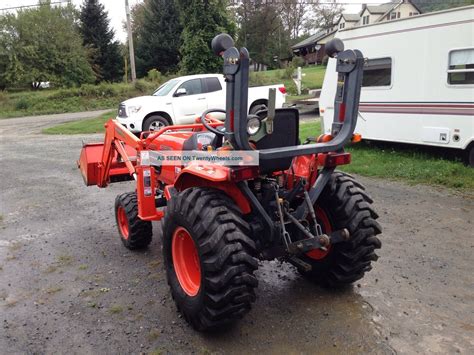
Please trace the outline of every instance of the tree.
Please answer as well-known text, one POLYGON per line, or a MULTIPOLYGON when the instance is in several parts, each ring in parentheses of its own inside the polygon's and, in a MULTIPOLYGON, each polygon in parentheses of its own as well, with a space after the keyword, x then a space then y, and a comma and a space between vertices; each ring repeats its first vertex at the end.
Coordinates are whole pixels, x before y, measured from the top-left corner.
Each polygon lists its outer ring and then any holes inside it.
POLYGON ((299 0, 286 0, 281 3, 281 16, 283 24, 288 32, 290 39, 294 40, 299 37, 301 31, 306 20, 306 16, 308 13, 308 4, 299 0))
POLYGON ((326 3, 322 4, 316 3, 313 7, 314 17, 313 15, 312 19, 307 21, 307 25, 313 28, 317 28, 321 30, 327 30, 332 28, 335 24, 339 17, 342 13, 344 9, 343 9, 342 5, 335 3, 328 4, 326 3))
POLYGON ((222 60, 212 53, 210 45, 213 38, 219 33, 226 32, 232 36, 234 33, 234 26, 230 20, 226 8, 227 0, 177 0, 181 16, 181 22, 183 26, 182 37, 182 44, 180 48, 181 56, 180 68, 182 72, 186 74, 205 73, 220 72, 222 69, 222 60))
POLYGON ((136 51, 137 76, 145 76, 150 69, 157 69, 163 73, 174 72, 178 68, 179 58, 179 49, 181 45, 181 41, 180 37, 182 28, 179 18, 178 10, 175 4, 175 0, 145 0, 144 2, 137 5, 132 9, 132 26, 136 51))
POLYGON ((4 88, 15 86, 27 87, 34 83, 38 86, 40 82, 49 81, 56 85, 71 86, 93 81, 93 72, 87 61, 87 57, 75 24, 76 18, 76 12, 73 6, 69 4, 62 7, 53 7, 47 2, 43 2, 39 7, 19 10, 16 14, 8 14, 0 17, 0 87, 4 88))
POLYGON ((97 83, 103 80, 112 82, 121 80, 123 75, 123 61, 120 52, 119 42, 113 40, 114 36, 113 30, 109 28, 109 20, 102 4, 97 0, 84 0, 81 10, 80 17, 80 32, 82 36, 84 46, 88 49, 89 57, 89 61, 94 71, 97 83))
POLYGON ((283 26, 281 16, 281 9, 276 5, 263 0, 242 0, 236 11, 239 24, 238 41, 238 45, 247 47, 250 53, 251 58, 256 64, 256 70, 259 70, 260 63, 269 66, 275 66, 275 59, 288 56, 288 33, 283 26))

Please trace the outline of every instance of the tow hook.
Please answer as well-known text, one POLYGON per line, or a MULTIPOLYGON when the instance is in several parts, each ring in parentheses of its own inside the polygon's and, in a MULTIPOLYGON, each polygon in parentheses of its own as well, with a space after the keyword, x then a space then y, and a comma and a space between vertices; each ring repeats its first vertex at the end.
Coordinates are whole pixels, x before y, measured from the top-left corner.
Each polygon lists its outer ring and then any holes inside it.
POLYGON ((317 237, 310 237, 305 239, 299 240, 288 245, 288 252, 291 254, 295 254, 306 253, 312 250, 316 249, 320 249, 326 252, 328 245, 335 244, 346 241, 350 239, 350 235, 348 229, 342 229, 329 234, 323 234, 317 237))

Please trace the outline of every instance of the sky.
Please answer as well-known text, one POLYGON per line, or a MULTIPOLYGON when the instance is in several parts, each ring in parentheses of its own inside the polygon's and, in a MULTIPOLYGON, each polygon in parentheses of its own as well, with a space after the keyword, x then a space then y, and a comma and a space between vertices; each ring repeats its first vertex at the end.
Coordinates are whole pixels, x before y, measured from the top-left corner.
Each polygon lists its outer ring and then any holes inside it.
MULTIPOLYGON (((126 39, 126 32, 123 28, 123 23, 126 17, 125 10, 125 0, 100 0, 108 13, 110 23, 114 30, 116 39, 124 43, 126 39)), ((362 3, 371 4, 378 4, 390 1, 378 0, 342 0, 337 2, 342 3, 345 8, 345 12, 352 13, 357 13, 360 9, 362 3)), ((0 0, 0 9, 11 7, 33 5, 39 2, 36 0, 0 0)), ((73 4, 78 7, 82 4, 84 0, 72 0, 73 4)), ((142 0, 129 0, 130 8, 137 3, 144 1, 142 0)), ((321 0, 321 2, 330 2, 330 0, 321 0)), ((60 1, 62 0, 51 0, 53 2, 60 1)))

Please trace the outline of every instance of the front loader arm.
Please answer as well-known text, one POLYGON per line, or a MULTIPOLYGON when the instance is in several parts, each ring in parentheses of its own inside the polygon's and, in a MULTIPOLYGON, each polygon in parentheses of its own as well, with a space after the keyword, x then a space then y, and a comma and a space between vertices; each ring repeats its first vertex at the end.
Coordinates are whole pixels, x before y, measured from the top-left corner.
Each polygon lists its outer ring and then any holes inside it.
POLYGON ((131 161, 124 146, 124 144, 137 150, 140 144, 140 140, 118 122, 114 119, 110 119, 105 125, 106 130, 105 135, 103 152, 101 161, 99 163, 99 179, 97 183, 98 187, 107 187, 110 176, 110 170, 115 154, 116 150, 129 171, 130 175, 135 177, 135 168, 131 161))
POLYGON ((83 146, 78 163, 86 185, 96 185, 103 188, 107 186, 113 177, 113 181, 129 180, 136 177, 136 169, 133 160, 135 160, 141 145, 141 141, 114 119, 110 119, 105 125, 106 129, 104 143, 97 143, 87 144, 83 146))

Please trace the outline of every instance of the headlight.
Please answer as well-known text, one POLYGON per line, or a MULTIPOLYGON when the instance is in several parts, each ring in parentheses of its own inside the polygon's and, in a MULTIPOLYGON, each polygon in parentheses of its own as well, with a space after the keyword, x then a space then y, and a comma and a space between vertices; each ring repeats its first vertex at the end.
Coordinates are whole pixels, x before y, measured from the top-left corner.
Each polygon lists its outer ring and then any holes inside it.
POLYGON ((141 106, 129 106, 127 110, 129 114, 134 114, 138 112, 141 108, 141 106))
POLYGON ((252 117, 247 120, 247 133, 251 136, 255 135, 259 130, 261 125, 261 121, 256 117, 252 117))
POLYGON ((118 110, 118 117, 126 118, 127 117, 126 108, 124 104, 120 104, 118 110))

